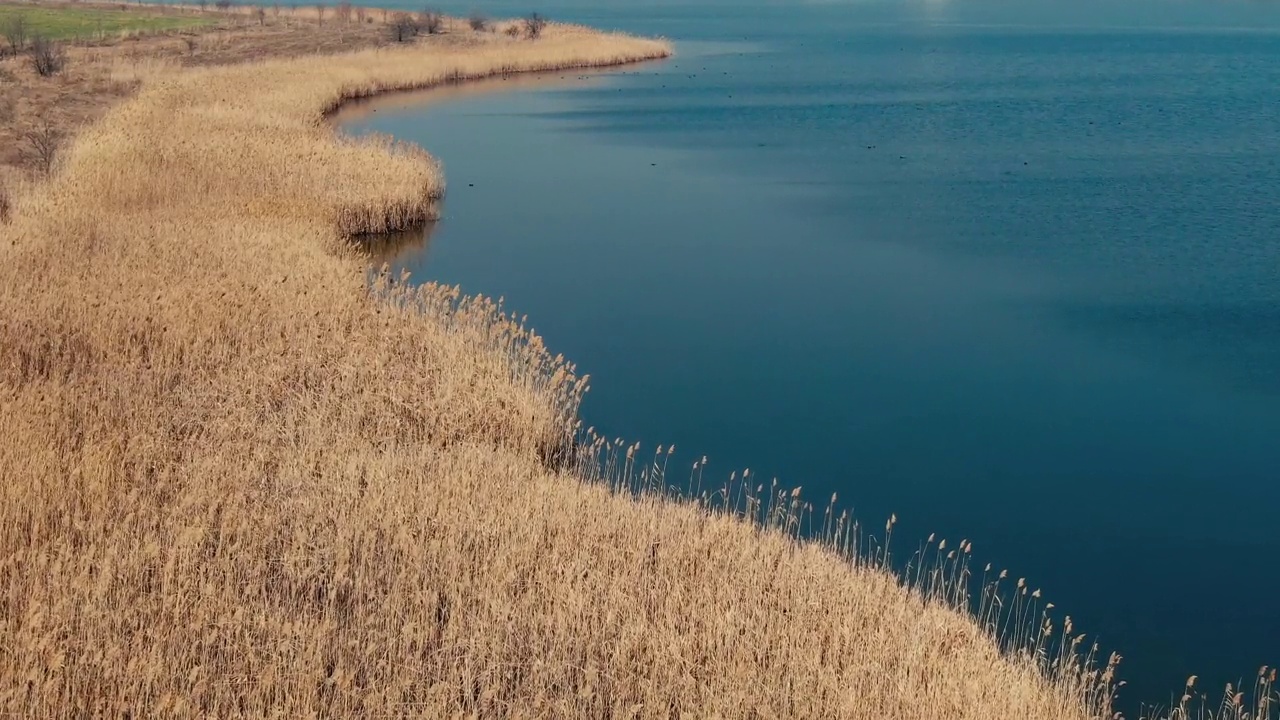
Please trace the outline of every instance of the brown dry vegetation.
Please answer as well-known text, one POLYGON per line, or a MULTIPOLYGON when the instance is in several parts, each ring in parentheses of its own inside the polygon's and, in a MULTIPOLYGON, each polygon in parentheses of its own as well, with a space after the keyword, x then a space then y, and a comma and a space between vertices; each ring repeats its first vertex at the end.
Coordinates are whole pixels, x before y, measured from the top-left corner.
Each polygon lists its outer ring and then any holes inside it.
MULTIPOLYGON (((385 46, 390 43, 382 11, 366 12, 365 22, 318 22, 316 9, 282 5, 267 6, 260 22, 253 7, 241 6, 220 10, 209 8, 148 6, 132 11, 193 16, 213 22, 209 26, 159 32, 124 32, 65 43, 68 57, 65 70, 51 77, 38 77, 26 55, 0 55, 0 194, 19 192, 40 169, 28 150, 24 135, 48 123, 65 143, 83 127, 100 118, 108 109, 136 92, 141 82, 188 68, 256 62, 268 59, 338 53, 385 46)), ((446 47, 476 43, 479 36, 465 31, 464 21, 447 19, 444 33, 415 39, 420 43, 446 47)), ((119 10, 118 4, 42 2, 40 8, 83 10, 97 8, 119 10)))
POLYGON ((1020 583, 1009 588, 1031 631, 1011 636, 1030 653, 1001 650, 1002 619, 963 612, 967 548, 931 545, 932 569, 918 572, 910 589, 858 549, 851 520, 823 515, 817 541, 796 541, 802 503, 740 477, 717 496, 741 498, 738 504, 679 502, 651 489, 666 485, 665 454, 641 464, 636 452, 576 430, 576 407, 587 382, 495 303, 366 273, 367 257, 349 238, 427 218, 443 184, 436 164, 414 147, 336 139, 323 117, 345 99, 515 71, 614 64, 666 55, 666 44, 551 25, 535 43, 492 32, 463 42, 155 73, 137 97, 114 108, 74 140, 51 178, 15 197, 0 242, 0 713, 22 716, 294 716, 1031 718, 1071 720, 1105 716, 1114 686, 1110 666, 1088 675, 1081 659, 1045 639, 1066 634, 1020 583))

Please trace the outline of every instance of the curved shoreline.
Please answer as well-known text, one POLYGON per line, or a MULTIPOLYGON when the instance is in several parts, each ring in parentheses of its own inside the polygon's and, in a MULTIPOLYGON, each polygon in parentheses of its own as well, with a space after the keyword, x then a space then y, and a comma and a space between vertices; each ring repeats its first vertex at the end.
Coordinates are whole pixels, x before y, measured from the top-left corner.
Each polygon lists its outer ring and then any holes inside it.
MULTIPOLYGON (((511 89, 532 89, 544 84, 551 85, 565 80, 563 74, 567 69, 591 72, 591 77, 606 77, 615 69, 664 61, 669 55, 619 63, 568 67, 494 74, 473 78, 454 79, 422 87, 411 87, 386 90, 373 95, 345 99, 335 108, 325 113, 324 120, 340 137, 359 142, 360 137, 343 132, 343 125, 363 117, 361 113, 377 112, 380 108, 421 106, 439 100, 447 103, 456 95, 502 92, 511 89)), ((413 229, 440 219, 434 202, 443 199, 448 180, 441 172, 437 193, 429 198, 431 205, 423 210, 422 217, 406 219, 403 227, 393 227, 377 232, 355 232, 353 238, 376 238, 413 229)), ((419 147, 430 156, 430 147, 419 147)), ((394 142, 412 143, 393 138, 394 142)))
MULTIPOLYGON (((423 106, 435 100, 437 95, 443 95, 442 102, 450 102, 456 97, 464 97, 474 94, 484 95, 509 90, 533 90, 569 81, 562 73, 571 68, 554 70, 528 71, 437 85, 432 87, 389 91, 370 97, 350 100, 326 116, 326 120, 341 132, 342 125, 364 118, 368 108, 406 108, 423 106)), ((645 59, 619 65, 595 66, 571 69, 589 71, 588 78, 606 78, 627 68, 663 62, 669 57, 645 59)))
MULTIPOLYGON (((336 125, 336 117, 345 109, 362 101, 408 93, 425 92, 491 80, 573 70, 603 70, 670 58, 674 51, 667 41, 645 40, 622 35, 607 35, 576 26, 553 26, 546 33, 553 38, 561 32, 574 32, 625 43, 640 43, 636 49, 620 48, 617 55, 607 55, 594 59, 589 57, 560 61, 509 64, 468 72, 450 69, 431 79, 391 85, 375 84, 349 89, 321 111, 322 120, 331 126, 336 125)), ((432 171, 436 173, 435 188, 426 198, 428 205, 414 213, 398 215, 395 220, 373 228, 358 226, 353 230, 344 226, 343 231, 347 236, 396 232, 438 218, 431 203, 443 197, 445 180, 434 160, 429 158, 432 171)), ((422 148, 422 152, 429 154, 429 150, 422 148)))
MULTIPOLYGON (((433 160, 423 151, 390 142, 352 142, 333 133, 327 119, 346 104, 385 94, 423 90, 506 75, 616 66, 667 57, 673 52, 668 42, 592 31, 578 26, 550 25, 538 41, 506 40, 496 33, 471 34, 451 43, 418 45, 191 70, 148 87, 85 131, 76 141, 62 171, 45 189, 43 195, 77 195, 75 179, 103 164, 102 149, 111 145, 135 157, 114 157, 116 164, 151 166, 150 170, 198 183, 164 188, 160 194, 181 201, 207 194, 214 183, 236 184, 248 178, 258 186, 242 200, 247 206, 269 202, 291 214, 305 206, 316 216, 327 216, 345 236, 396 230, 430 218, 424 206, 439 194, 444 182, 433 160), (159 158, 143 156, 142 147, 123 148, 106 136, 130 136, 146 128, 164 129, 143 140, 144 144, 162 143, 176 133, 187 141, 162 149, 159 158), (203 122, 201 114, 225 117, 226 122, 203 122), (230 153, 239 166, 219 162, 230 153), (176 128, 185 120, 195 127, 176 128)), ((145 182, 113 189, 112 202, 129 211, 138 195, 156 195, 153 184, 145 182)), ((20 217, 11 235, 24 235, 20 217)), ((77 196, 76 203, 93 201, 77 196)))
POLYGON ((5 227, 0 255, 0 572, 0 675, 0 709, 21 716, 57 715, 92 706, 99 714, 351 716, 356 715, 663 717, 1087 718, 1111 686, 1066 672, 1050 680, 1031 658, 1009 655, 969 616, 906 589, 890 573, 851 564, 831 548, 658 496, 625 497, 557 467, 553 454, 570 435, 586 380, 499 305, 440 287, 405 288, 386 277, 369 284, 347 237, 408 225, 442 187, 439 169, 423 151, 389 141, 343 139, 324 121, 328 112, 353 98, 518 70, 606 66, 670 52, 664 43, 553 25, 538 43, 484 42, 472 47, 398 49, 185 72, 152 86, 111 112, 77 140, 61 173, 5 227))
MULTIPOLYGON (((423 89, 393 91, 344 103, 340 108, 327 116, 326 120, 341 137, 357 140, 371 133, 356 134, 349 132, 349 125, 375 117, 378 111, 392 110, 419 109, 430 105, 445 104, 476 95, 487 95, 515 90, 529 92, 568 86, 569 81, 562 72, 553 70, 502 75, 477 80, 445 84, 423 89)), ((439 221, 438 204, 448 192, 442 192, 431 209, 431 217, 424 222, 412 224, 405 228, 379 233, 354 235, 353 239, 362 251, 370 254, 371 268, 376 269, 407 253, 418 252, 430 244, 431 226, 439 221)), ((613 68, 625 66, 587 68, 587 80, 610 77, 613 68)), ((663 59, 638 61, 643 65, 663 59)), ((428 147, 422 147, 425 152, 432 152, 428 147)))

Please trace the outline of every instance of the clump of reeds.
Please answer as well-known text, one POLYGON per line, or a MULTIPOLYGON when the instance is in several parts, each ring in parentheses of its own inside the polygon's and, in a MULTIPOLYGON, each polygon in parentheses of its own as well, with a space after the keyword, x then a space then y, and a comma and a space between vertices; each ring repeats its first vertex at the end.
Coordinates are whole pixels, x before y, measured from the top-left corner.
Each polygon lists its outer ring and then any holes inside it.
POLYGON ((1190 676, 1180 697, 1170 710, 1159 707, 1144 711, 1138 720, 1155 719, 1166 720, 1270 720, 1275 717, 1280 706, 1280 695, 1277 684, 1277 671, 1275 667, 1262 666, 1251 681, 1251 688, 1245 681, 1239 684, 1227 683, 1218 699, 1197 689, 1198 676, 1190 676))

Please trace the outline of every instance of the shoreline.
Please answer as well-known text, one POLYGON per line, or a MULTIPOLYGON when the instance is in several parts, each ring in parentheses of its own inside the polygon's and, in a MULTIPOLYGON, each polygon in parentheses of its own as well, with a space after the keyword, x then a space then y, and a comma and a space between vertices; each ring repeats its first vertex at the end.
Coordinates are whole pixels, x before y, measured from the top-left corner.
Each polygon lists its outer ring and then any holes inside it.
MULTIPOLYGON (((1106 703, 1111 685, 1067 668, 1052 678, 1033 659, 1007 653, 973 618, 873 567, 852 564, 834 548, 654 494, 628 495, 588 482, 560 457, 588 381, 499 304, 442 286, 403 287, 390 278, 367 279, 350 237, 413 225, 444 188, 439 168, 422 149, 389 140, 351 140, 335 132, 328 115, 352 100, 512 72, 614 66, 671 52, 664 43, 555 25, 535 44, 497 41, 453 48, 401 48, 184 71, 147 86, 78 136, 60 172, 20 205, 0 234, 0 470, 0 627, 0 677, 39 680, 0 686, 0 708, 25 716, 52 715, 91 705, 103 714, 345 716, 420 712, 442 716, 668 716, 1030 717, 1081 720, 1106 703)), ((832 542, 857 542, 843 521, 832 542)))
POLYGON ((531 85, 551 74, 574 70, 593 71, 603 74, 610 70, 665 60, 673 56, 673 51, 668 50, 665 54, 639 55, 632 58, 596 62, 586 61, 578 63, 517 68, 503 67, 471 74, 447 74, 443 78, 422 83, 388 87, 377 87, 366 94, 359 92, 344 96, 336 100, 333 105, 324 109, 322 116, 325 121, 336 124, 344 120, 341 116, 362 104, 386 100, 399 96, 430 93, 458 88, 474 88, 478 85, 513 80, 529 80, 531 85))
POLYGON ((423 88, 389 90, 377 95, 349 100, 325 116, 327 121, 341 132, 341 125, 365 117, 370 108, 383 109, 419 107, 435 100, 437 95, 444 95, 440 102, 448 102, 458 97, 465 97, 475 94, 488 94, 512 89, 521 90, 537 89, 547 85, 554 85, 568 78, 558 74, 570 70, 580 70, 590 73, 589 78, 606 77, 625 68, 634 67, 663 62, 672 56, 667 56, 613 65, 528 71, 450 82, 423 88))
MULTIPOLYGON (((419 109, 435 103, 446 103, 475 95, 484 95, 515 90, 528 91, 569 85, 563 70, 543 70, 492 76, 474 80, 460 80, 423 88, 392 90, 377 95, 347 101, 324 117, 340 138, 349 138, 356 141, 365 136, 348 133, 344 126, 371 117, 380 110, 419 109)), ((433 199, 425 220, 411 223, 404 227, 376 233, 359 233, 350 237, 363 251, 369 253, 373 269, 404 254, 406 245, 413 245, 420 249, 429 244, 430 228, 440 220, 439 203, 445 199, 446 190, 442 189, 441 193, 433 199)), ((577 79, 588 81, 608 77, 621 68, 660 62, 667 58, 657 58, 618 65, 574 68, 591 74, 577 79)), ((424 152, 430 153, 430 149, 423 147, 424 152)), ((442 185, 447 185, 447 177, 442 185)))

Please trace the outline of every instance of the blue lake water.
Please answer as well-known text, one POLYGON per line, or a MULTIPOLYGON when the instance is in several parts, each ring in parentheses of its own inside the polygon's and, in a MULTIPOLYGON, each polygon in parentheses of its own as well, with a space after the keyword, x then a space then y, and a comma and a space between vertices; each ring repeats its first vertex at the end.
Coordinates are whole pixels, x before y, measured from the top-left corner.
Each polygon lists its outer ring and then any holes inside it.
MULTIPOLYGON (((1025 577, 1081 627, 1124 655, 1125 700, 1165 701, 1194 672, 1212 689, 1280 659, 1280 157, 1280 6, 1261 2, 1009 3, 947 2, 577 4, 563 1, 539 9, 558 19, 668 36, 677 42, 678 58, 624 72, 442 97, 428 103, 392 102, 347 123, 352 132, 379 131, 420 143, 444 161, 449 187, 443 218, 424 243, 394 260, 416 276, 504 298, 593 379, 583 422, 647 446, 675 443, 685 464, 706 453, 720 474, 748 467, 823 502, 834 491, 872 528, 896 512, 903 552, 929 533, 973 540, 976 558, 1025 577)), ((497 16, 527 10, 505 1, 485 8, 497 16)))

